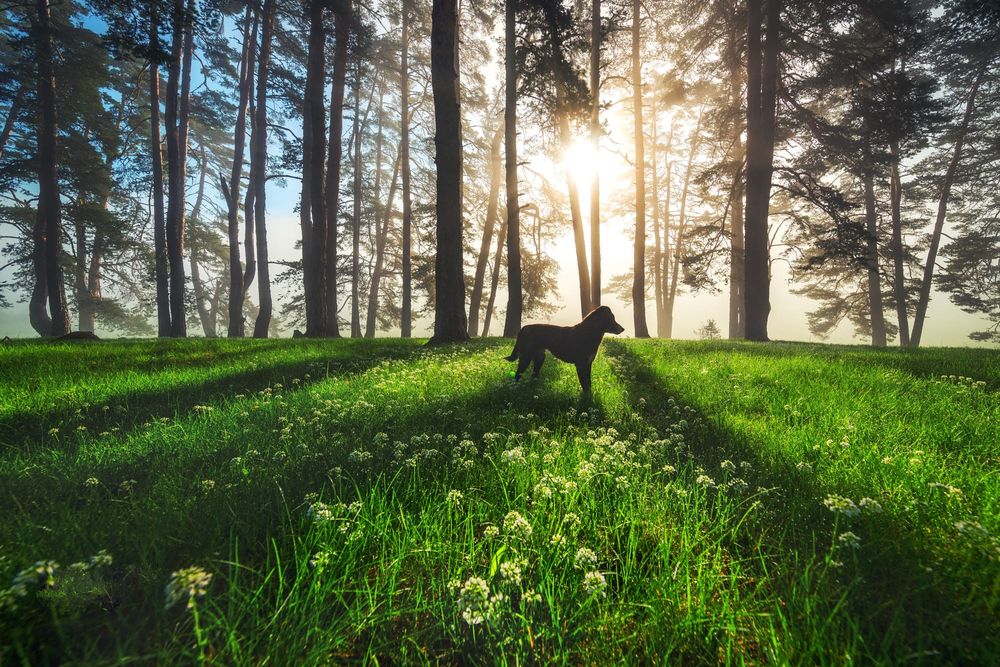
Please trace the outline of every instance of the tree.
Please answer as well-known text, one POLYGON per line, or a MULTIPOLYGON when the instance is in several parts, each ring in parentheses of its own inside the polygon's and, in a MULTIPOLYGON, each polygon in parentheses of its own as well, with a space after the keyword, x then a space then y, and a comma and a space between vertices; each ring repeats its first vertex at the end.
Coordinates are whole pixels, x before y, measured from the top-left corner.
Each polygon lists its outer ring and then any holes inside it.
POLYGON ((230 282, 228 312, 229 316, 228 337, 243 337, 245 333, 243 309, 244 296, 243 267, 240 260, 239 239, 239 219, 240 193, 247 125, 247 115, 252 88, 259 18, 252 10, 252 5, 248 3, 244 17, 243 40, 239 70, 239 99, 234 134, 234 154, 228 185, 224 177, 220 177, 227 206, 227 227, 229 243, 229 266, 230 282))
MULTIPOLYGON (((328 318, 328 290, 335 290, 335 283, 328 284, 327 256, 328 240, 328 217, 325 187, 326 127, 323 87, 325 72, 325 50, 326 34, 324 18, 324 4, 322 0, 310 0, 308 5, 309 19, 309 32, 306 79, 303 101, 303 127, 302 206, 309 211, 302 214, 303 281, 306 316, 306 336, 317 337, 337 334, 336 328, 328 328, 330 324, 336 324, 336 311, 328 318)), ((336 110, 343 108, 343 96, 344 70, 335 66, 334 75, 331 126, 331 136, 339 140, 341 116, 336 110)), ((331 154, 330 167, 336 169, 339 183, 340 147, 338 142, 335 156, 331 154)), ((336 262, 334 257, 332 274, 336 274, 336 262)))
POLYGON ((49 0, 36 0, 36 11, 34 24, 38 98, 41 114, 38 130, 38 182, 39 186, 38 211, 39 227, 44 229, 44 265, 46 289, 51 321, 49 334, 53 336, 64 335, 70 331, 70 323, 61 264, 62 214, 57 166, 58 154, 58 135, 56 97, 56 82, 53 70, 53 44, 49 0))
POLYGON ((745 308, 745 337, 750 340, 767 341, 767 322, 770 309, 769 294, 768 219, 774 150, 776 103, 779 74, 778 70, 781 0, 767 0, 766 13, 763 8, 764 0, 747 0, 748 29, 747 36, 747 149, 744 264, 745 308), (765 34, 766 40, 762 44, 761 21, 766 21, 765 34))
MULTIPOLYGON (((599 154, 602 131, 600 121, 600 93, 601 87, 600 66, 602 34, 601 23, 601 0, 592 0, 590 70, 591 112, 590 124, 592 148, 595 157, 599 154)), ((591 267, 590 271, 591 289, 590 306, 595 308, 601 305, 601 248, 600 225, 600 179, 599 170, 595 169, 592 179, 590 209, 591 251, 591 267)))
POLYGON ((257 235, 257 255, 259 259, 258 280, 259 311, 255 323, 254 338, 267 338, 272 316, 272 305, 266 223, 267 137, 268 116, 267 111, 267 89, 270 64, 272 38, 275 16, 275 0, 264 0, 263 9, 260 50, 258 60, 256 116, 251 144, 252 155, 251 176, 251 185, 254 189, 254 217, 257 235))
POLYGON ((186 337, 185 292, 185 271, 183 257, 185 229, 186 173, 190 108, 191 75, 195 13, 194 0, 175 0, 172 27, 171 63, 168 72, 166 110, 165 114, 168 170, 168 188, 165 231, 169 269, 170 307, 170 336, 175 337, 186 337))
POLYGON ((641 60, 640 12, 641 0, 633 0, 632 15, 632 75, 635 154, 635 227, 632 300, 634 315, 635 337, 640 338, 649 338, 649 333, 646 321, 645 300, 645 284, 646 264, 645 257, 646 241, 645 178, 646 166, 644 150, 644 135, 641 60))
POLYGON ((470 300, 469 319, 469 337, 474 337, 479 334, 478 330, 480 309, 484 287, 486 269, 499 207, 499 195, 502 172, 500 150, 504 135, 504 130, 502 122, 494 133, 490 146, 489 163, 489 175, 490 183, 482 242, 478 256, 470 300))
POLYGON ((520 242, 520 208, 518 200, 517 151, 517 108, 516 33, 516 17, 518 0, 505 0, 505 110, 504 115, 507 231, 507 265, 508 299, 503 336, 508 337, 516 336, 521 327, 523 303, 520 242))
POLYGON ((465 285, 463 270, 462 213, 462 148, 460 88, 458 0, 434 0, 432 11, 431 64, 435 125, 435 160, 437 167, 437 253, 435 261, 435 310, 434 333, 429 343, 457 342, 469 339, 464 301, 465 285))
POLYGON ((400 105, 401 109, 400 144, 400 155, 402 175, 402 236, 401 241, 402 269, 401 337, 406 338, 411 337, 412 329, 412 209, 410 153, 409 49, 410 35, 410 0, 402 0, 401 17, 400 105))

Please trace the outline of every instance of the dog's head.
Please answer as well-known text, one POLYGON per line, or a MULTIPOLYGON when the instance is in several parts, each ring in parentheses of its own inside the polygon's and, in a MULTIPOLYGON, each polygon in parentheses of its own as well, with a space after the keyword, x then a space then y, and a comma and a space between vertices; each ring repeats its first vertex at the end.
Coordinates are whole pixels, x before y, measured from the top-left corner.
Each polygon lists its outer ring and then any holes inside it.
POLYGON ((600 306, 592 311, 584 320, 587 324, 595 327, 605 333, 616 334, 621 334, 625 329, 616 321, 611 309, 607 306, 600 306))

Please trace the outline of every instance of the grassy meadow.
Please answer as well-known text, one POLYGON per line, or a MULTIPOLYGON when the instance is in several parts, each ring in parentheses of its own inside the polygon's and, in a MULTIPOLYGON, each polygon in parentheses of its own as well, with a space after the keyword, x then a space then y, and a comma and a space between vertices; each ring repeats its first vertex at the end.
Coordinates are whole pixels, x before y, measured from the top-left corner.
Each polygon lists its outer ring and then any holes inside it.
POLYGON ((1000 653, 1000 353, 987 350, 884 350, 820 345, 606 340, 595 365, 593 397, 581 397, 573 367, 549 359, 539 381, 511 381, 507 340, 428 349, 419 341, 163 340, 62 344, 16 342, 0 351, 0 664, 214 663, 219 664, 442 663, 699 664, 998 663, 1000 653))

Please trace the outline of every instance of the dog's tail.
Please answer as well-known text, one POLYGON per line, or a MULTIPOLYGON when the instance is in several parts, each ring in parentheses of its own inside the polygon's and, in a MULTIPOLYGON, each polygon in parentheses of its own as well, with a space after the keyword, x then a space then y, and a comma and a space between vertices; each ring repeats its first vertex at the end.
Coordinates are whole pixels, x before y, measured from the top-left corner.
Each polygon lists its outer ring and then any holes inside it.
POLYGON ((514 347, 511 354, 504 359, 511 362, 517 360, 519 355, 519 345, 521 333, 519 332, 517 337, 515 341, 514 347))

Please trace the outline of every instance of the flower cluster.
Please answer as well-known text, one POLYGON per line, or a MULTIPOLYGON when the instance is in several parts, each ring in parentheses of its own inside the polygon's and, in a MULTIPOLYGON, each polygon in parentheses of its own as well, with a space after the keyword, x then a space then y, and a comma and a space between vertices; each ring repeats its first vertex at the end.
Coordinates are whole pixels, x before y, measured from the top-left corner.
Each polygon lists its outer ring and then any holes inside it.
POLYGON ((197 566, 192 566, 173 572, 165 590, 166 599, 165 608, 169 609, 181 601, 186 601, 186 608, 194 608, 196 599, 204 596, 212 579, 212 574, 197 566))

